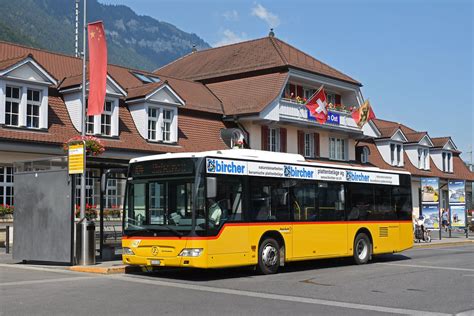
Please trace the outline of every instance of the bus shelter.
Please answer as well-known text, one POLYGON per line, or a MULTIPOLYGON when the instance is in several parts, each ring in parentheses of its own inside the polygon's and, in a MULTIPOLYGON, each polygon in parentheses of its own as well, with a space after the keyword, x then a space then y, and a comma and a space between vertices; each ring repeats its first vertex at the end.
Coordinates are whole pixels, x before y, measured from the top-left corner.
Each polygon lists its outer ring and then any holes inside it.
MULTIPOLYGON (((80 184, 80 175, 68 175, 67 157, 51 157, 38 160, 17 162, 14 166, 15 170, 15 205, 13 259, 24 261, 42 261, 75 264, 75 224, 79 219, 80 184)), ((87 163, 86 180, 86 217, 95 222, 96 252, 101 260, 113 259, 115 255, 115 250, 120 247, 121 242, 122 212, 123 198, 125 186, 125 171, 126 163, 121 161, 89 158, 87 163), (106 191, 100 189, 101 176, 108 172, 106 191)))

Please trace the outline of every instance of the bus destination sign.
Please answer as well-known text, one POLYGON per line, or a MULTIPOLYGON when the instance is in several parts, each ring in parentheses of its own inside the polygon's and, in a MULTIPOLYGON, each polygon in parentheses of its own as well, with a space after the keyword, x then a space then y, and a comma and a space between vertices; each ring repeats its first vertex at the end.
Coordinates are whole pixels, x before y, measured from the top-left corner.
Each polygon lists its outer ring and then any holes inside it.
POLYGON ((169 160, 157 160, 134 163, 130 165, 130 177, 144 177, 157 176, 186 175, 194 173, 194 161, 190 159, 171 159, 169 160))

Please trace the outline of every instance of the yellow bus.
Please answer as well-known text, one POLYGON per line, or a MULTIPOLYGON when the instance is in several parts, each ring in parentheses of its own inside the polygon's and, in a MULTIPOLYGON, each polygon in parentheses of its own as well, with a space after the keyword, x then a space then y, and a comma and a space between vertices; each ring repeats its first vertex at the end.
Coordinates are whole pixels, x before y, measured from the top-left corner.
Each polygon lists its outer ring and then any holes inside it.
POLYGON ((410 179, 410 173, 383 170, 372 167, 354 167, 349 164, 312 162, 297 154, 277 153, 244 149, 156 155, 130 160, 124 209, 123 246, 123 263, 130 265, 206 268, 218 268, 254 265, 264 274, 276 273, 281 266, 294 261, 353 256, 357 264, 367 263, 373 255, 397 252, 413 247, 413 239, 410 179))

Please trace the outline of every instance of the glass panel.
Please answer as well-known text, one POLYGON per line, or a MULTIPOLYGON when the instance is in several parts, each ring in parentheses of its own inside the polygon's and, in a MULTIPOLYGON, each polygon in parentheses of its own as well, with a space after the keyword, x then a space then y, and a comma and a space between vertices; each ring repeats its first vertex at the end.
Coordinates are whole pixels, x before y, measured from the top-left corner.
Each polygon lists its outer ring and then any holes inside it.
POLYGON ((343 198, 344 194, 344 185, 336 183, 319 183, 318 188, 319 212, 319 220, 324 221, 340 221, 344 220, 344 202, 343 198))
POLYGON ((149 200, 150 220, 150 224, 164 224, 164 219, 166 208, 165 202, 166 200, 166 188, 164 183, 150 183, 149 188, 149 200))

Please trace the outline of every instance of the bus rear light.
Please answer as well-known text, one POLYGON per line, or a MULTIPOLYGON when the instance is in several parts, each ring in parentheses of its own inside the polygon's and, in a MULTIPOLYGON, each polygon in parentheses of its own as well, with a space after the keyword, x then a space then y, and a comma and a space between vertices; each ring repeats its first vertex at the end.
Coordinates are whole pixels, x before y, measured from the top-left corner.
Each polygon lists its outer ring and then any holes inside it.
POLYGON ((201 248, 185 248, 180 252, 179 256, 184 257, 197 257, 202 253, 203 249, 201 248))

